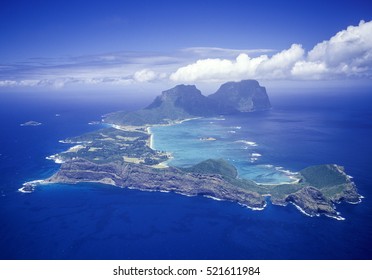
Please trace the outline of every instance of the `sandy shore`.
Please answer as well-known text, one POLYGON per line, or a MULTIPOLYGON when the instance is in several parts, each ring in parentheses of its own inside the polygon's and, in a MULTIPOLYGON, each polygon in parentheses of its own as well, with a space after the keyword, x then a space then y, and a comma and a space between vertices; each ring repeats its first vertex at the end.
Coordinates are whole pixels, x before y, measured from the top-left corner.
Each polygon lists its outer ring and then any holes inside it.
POLYGON ((151 130, 151 127, 146 127, 146 130, 147 134, 151 135, 150 136, 148 141, 148 145, 151 149, 155 150, 153 146, 153 134, 151 130))
MULTIPOLYGON (((160 124, 137 127, 138 128, 147 132, 150 136, 148 145, 151 149, 155 150, 153 143, 153 134, 151 130, 151 127, 160 126, 170 126, 179 124, 183 123, 187 121, 196 120, 194 119, 199 119, 202 117, 197 117, 193 118, 189 118, 181 120, 172 121, 166 124, 160 124)), ((121 128, 126 128, 122 126, 121 128)), ((132 129, 133 129, 133 127, 129 127, 132 129)))

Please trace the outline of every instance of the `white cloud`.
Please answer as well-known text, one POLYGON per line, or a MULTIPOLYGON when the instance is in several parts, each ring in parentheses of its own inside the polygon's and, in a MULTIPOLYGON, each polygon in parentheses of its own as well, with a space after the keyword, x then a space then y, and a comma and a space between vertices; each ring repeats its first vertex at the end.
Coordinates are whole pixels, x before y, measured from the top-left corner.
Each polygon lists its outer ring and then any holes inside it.
POLYGON ((30 87, 53 88, 58 89, 67 87, 82 86, 88 86, 88 88, 101 86, 118 87, 141 83, 160 81, 164 81, 168 73, 176 69, 180 65, 179 58, 168 55, 156 53, 120 52, 118 53, 112 53, 86 56, 50 59, 51 58, 34 58, 22 63, 16 63, 13 65, 0 65, 0 87, 30 87))
POLYGON ((0 80, 0 87, 12 87, 17 85, 17 82, 13 80, 0 80))
POLYGON ((22 80, 18 82, 18 85, 21 86, 29 87, 29 86, 33 87, 31 86, 36 86, 41 82, 38 80, 22 80))
POLYGON ((317 63, 321 62, 326 64, 332 74, 343 74, 347 76, 372 76, 372 21, 368 22, 361 21, 358 26, 350 26, 345 30, 339 32, 328 41, 324 41, 316 45, 308 54, 308 61, 317 63))
MULTIPOLYGON (((199 80, 220 79, 227 75, 230 76, 233 69, 238 69, 238 67, 234 67, 239 63, 238 61, 246 58, 238 56, 235 62, 225 59, 209 59, 199 60, 195 63, 179 68, 175 73, 171 74, 170 79, 174 81, 181 81, 190 82, 194 81, 199 80)), ((248 55, 244 55, 249 59, 248 55)))
POLYGON ((179 81, 190 82, 199 80, 203 81, 224 80, 234 80, 248 78, 259 78, 263 77, 268 78, 284 78, 286 74, 296 62, 303 57, 304 51, 301 45, 294 44, 287 50, 285 50, 274 55, 270 59, 267 55, 263 55, 253 58, 245 53, 238 55, 235 60, 221 59, 208 59, 198 60, 197 62, 180 68, 175 72, 171 74, 170 79, 174 81, 179 81))
POLYGON ((315 45, 310 51, 306 52, 300 44, 293 44, 287 49, 280 51, 275 51, 271 49, 231 49, 212 47, 198 47, 182 49, 171 53, 159 53, 121 52, 63 58, 35 58, 23 63, 16 63, 8 65, 0 65, 0 87, 33 87, 60 88, 77 85, 94 87, 101 86, 112 86, 116 87, 161 82, 162 84, 178 82, 224 82, 229 80, 254 79, 261 79, 277 81, 292 80, 311 80, 352 79, 357 78, 372 79, 372 21, 367 22, 361 21, 358 26, 350 26, 336 34, 329 39, 315 45))
POLYGON ((349 26, 346 30, 342 30, 328 40, 322 42, 318 44, 306 54, 305 50, 298 44, 294 44, 288 49, 277 53, 271 56, 263 55, 252 58, 246 53, 241 53, 234 59, 201 59, 191 64, 181 67, 170 75, 170 79, 176 82, 211 81, 222 81, 252 78, 259 79, 304 79, 313 80, 355 77, 372 78, 372 21, 368 22, 361 21, 358 26, 349 26))
POLYGON ((0 80, 0 87, 35 87, 48 88, 61 89, 67 86, 76 85, 84 85, 93 86, 106 85, 123 86, 133 84, 134 80, 129 78, 122 78, 118 77, 112 78, 81 78, 83 77, 77 78, 66 77, 64 78, 48 78, 36 80, 17 80, 19 81, 13 80, 0 80))
POLYGON ((305 51, 300 44, 294 44, 288 49, 280 52, 265 60, 258 66, 258 70, 256 74, 261 77, 270 78, 284 78, 288 76, 288 74, 293 66, 298 60, 302 59, 305 51))
POLYGON ((301 79, 319 79, 325 74, 329 72, 325 63, 321 62, 313 62, 303 61, 304 60, 296 62, 291 70, 291 74, 293 77, 297 77, 301 79))
POLYGON ((336 66, 342 63, 361 63, 366 57, 371 63, 372 45, 372 21, 368 22, 361 21, 359 26, 350 26, 345 30, 339 32, 328 41, 324 41, 316 45, 308 54, 308 61, 324 61, 331 66, 336 66))
POLYGON ((225 58, 230 57, 234 57, 242 53, 249 54, 256 54, 271 53, 275 51, 276 50, 270 49, 231 49, 227 48, 209 47, 190 47, 192 48, 186 48, 181 50, 184 52, 194 54, 201 57, 218 58, 224 57, 225 58))
POLYGON ((155 80, 157 78, 157 74, 153 71, 148 69, 143 69, 134 73, 134 80, 138 82, 147 82, 155 80))

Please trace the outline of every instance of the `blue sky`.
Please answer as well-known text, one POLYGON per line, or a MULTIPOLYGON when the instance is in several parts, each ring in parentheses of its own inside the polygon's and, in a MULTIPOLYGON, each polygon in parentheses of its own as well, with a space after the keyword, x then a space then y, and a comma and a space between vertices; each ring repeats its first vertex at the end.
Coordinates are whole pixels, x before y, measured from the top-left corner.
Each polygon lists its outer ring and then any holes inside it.
POLYGON ((219 1, 77 1, 32 1, 2 0, 0 12, 0 90, 17 89, 86 89, 152 87, 164 88, 179 83, 215 84, 230 80, 254 78, 264 81, 282 83, 286 82, 319 81, 333 83, 338 80, 369 84, 372 76, 372 41, 367 37, 372 37, 372 1, 241 1, 237 0, 219 1))

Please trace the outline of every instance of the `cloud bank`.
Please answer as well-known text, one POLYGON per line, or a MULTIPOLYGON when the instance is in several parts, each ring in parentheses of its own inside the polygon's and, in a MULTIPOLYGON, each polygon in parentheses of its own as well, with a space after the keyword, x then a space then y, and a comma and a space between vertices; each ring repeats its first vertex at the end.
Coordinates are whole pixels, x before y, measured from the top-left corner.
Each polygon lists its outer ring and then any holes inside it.
POLYGON ((257 57, 251 57, 246 53, 241 53, 234 59, 222 59, 218 58, 210 59, 201 59, 191 64, 181 67, 170 75, 170 79, 176 82, 235 80, 251 78, 258 79, 264 79, 319 80, 341 78, 372 78, 372 21, 368 22, 361 21, 358 26, 350 26, 345 30, 340 31, 336 35, 329 39, 317 44, 312 50, 306 52, 300 44, 293 44, 289 49, 276 53, 270 57, 267 55, 261 55, 257 57))
POLYGON ((303 58, 304 52, 301 45, 293 44, 289 49, 280 52, 270 57, 266 55, 262 55, 254 58, 251 58, 248 54, 244 53, 238 55, 235 60, 221 59, 217 58, 213 59, 203 59, 189 65, 180 68, 175 72, 170 75, 170 79, 174 81, 190 82, 197 81, 215 81, 229 79, 260 78, 264 77, 268 79, 286 78, 296 62, 303 58))
POLYGON ((201 47, 187 48, 171 53, 154 53, 122 52, 67 58, 34 58, 22 63, 16 63, 9 65, 0 65, 0 88, 30 87, 61 88, 68 86, 86 86, 90 87, 105 86, 121 87, 129 85, 163 83, 225 82, 229 80, 256 79, 284 81, 289 80, 299 81, 306 80, 330 80, 345 79, 356 80, 361 79, 368 80, 372 79, 372 21, 367 22, 361 21, 358 26, 350 26, 336 34, 328 40, 318 43, 311 50, 306 51, 301 44, 293 44, 287 49, 280 51, 276 51, 272 49, 256 49, 248 50, 228 49, 212 47, 201 47))
POLYGON ((163 65, 169 66, 174 64, 179 65, 179 60, 173 57, 156 54, 128 52, 129 53, 115 53, 92 56, 70 57, 57 59, 41 58, 33 58, 25 62, 12 65, 0 65, 0 87, 6 88, 17 87, 39 87, 59 89, 67 87, 77 87, 81 86, 90 88, 100 86, 109 86, 118 87, 143 83, 150 83, 164 79, 166 76, 163 65))

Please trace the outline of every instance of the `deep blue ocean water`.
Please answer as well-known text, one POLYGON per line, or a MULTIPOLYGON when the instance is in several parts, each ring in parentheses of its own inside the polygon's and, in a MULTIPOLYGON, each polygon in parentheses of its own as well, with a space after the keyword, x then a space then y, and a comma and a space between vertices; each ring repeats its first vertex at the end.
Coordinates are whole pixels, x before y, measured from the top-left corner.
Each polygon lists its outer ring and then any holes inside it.
POLYGON ((350 92, 310 95, 271 95, 273 110, 239 116, 186 122, 178 126, 153 128, 155 147, 172 150, 175 159, 169 164, 186 165, 209 156, 223 156, 238 166, 240 176, 266 181, 281 180, 285 177, 278 169, 296 171, 313 164, 334 163, 345 166, 346 172, 353 176, 359 191, 366 198, 358 205, 343 204, 336 206, 346 221, 339 221, 325 217, 310 218, 302 214, 293 206, 282 207, 269 204, 264 211, 253 211, 230 202, 213 200, 202 197, 187 197, 171 193, 145 192, 95 184, 59 185, 39 186, 34 193, 26 194, 17 191, 25 181, 47 178, 58 169, 58 165, 44 158, 70 147, 57 141, 96 129, 100 126, 88 125, 89 121, 100 120, 102 114, 121 109, 135 109, 149 102, 128 102, 121 96, 60 97, 56 94, 0 94, 0 259, 372 259, 372 146, 372 94, 350 92), (30 120, 41 122, 41 126, 23 128, 20 124, 30 120), (217 141, 201 141, 202 137, 215 137, 217 141), (178 137, 180 133, 185 137, 171 140, 172 133, 178 137), (259 177, 260 171, 267 171, 264 176, 259 177))

